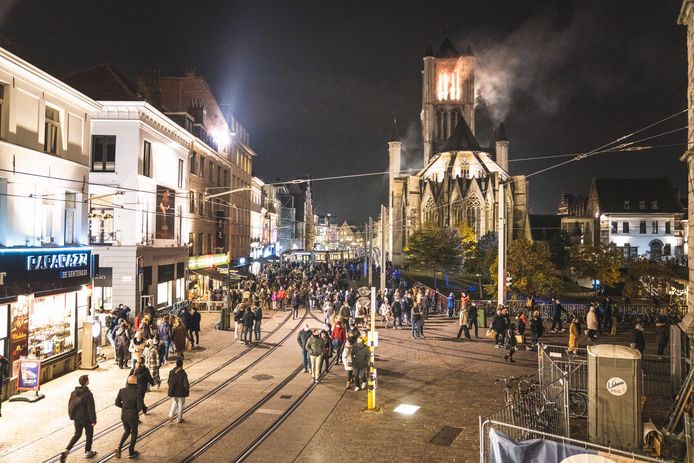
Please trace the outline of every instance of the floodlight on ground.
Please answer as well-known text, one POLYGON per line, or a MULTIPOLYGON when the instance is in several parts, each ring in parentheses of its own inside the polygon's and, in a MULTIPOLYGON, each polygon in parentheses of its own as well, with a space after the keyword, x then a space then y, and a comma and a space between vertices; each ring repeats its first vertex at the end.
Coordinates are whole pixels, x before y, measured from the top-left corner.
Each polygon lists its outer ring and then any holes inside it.
POLYGON ((420 409, 420 407, 415 405, 405 404, 399 404, 394 410, 394 412, 399 413, 405 415, 413 415, 416 411, 420 409))

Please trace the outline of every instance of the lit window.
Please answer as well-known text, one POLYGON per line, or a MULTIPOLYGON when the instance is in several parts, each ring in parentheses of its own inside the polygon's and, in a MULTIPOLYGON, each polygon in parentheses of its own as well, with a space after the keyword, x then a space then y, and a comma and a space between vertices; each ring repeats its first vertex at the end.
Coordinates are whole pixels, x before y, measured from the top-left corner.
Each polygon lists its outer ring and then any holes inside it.
POLYGON ((44 140, 44 151, 53 154, 57 154, 58 141, 59 137, 59 129, 60 125, 59 118, 59 112, 55 109, 51 108, 47 106, 45 110, 44 140))
POLYGON ((618 223, 617 221, 613 221, 612 223, 611 221, 611 229, 612 233, 618 233, 618 223))
POLYGON ((151 143, 145 140, 143 150, 143 160, 142 173, 144 176, 151 177, 151 143))
POLYGON ((99 172, 115 172, 116 137, 114 136, 94 135, 92 138, 92 171, 99 172))

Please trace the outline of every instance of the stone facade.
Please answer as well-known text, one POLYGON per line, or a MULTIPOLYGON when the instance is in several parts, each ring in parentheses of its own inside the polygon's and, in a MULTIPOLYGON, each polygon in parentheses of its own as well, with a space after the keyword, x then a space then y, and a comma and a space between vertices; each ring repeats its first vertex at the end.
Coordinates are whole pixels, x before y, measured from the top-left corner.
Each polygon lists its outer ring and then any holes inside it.
POLYGON ((503 124, 498 127, 490 147, 482 147, 475 138, 474 93, 474 57, 469 47, 460 54, 447 38, 436 54, 429 53, 424 57, 422 102, 423 168, 413 175, 403 175, 400 158, 401 146, 395 135, 389 142, 389 235, 387 243, 388 256, 396 266, 404 262, 403 251, 412 232, 424 223, 445 227, 454 227, 465 224, 474 229, 478 238, 489 232, 496 232, 499 221, 499 183, 509 186, 503 190, 506 209, 506 239, 531 238, 527 212, 528 196, 528 184, 524 176, 511 176, 508 171, 508 142, 503 124))

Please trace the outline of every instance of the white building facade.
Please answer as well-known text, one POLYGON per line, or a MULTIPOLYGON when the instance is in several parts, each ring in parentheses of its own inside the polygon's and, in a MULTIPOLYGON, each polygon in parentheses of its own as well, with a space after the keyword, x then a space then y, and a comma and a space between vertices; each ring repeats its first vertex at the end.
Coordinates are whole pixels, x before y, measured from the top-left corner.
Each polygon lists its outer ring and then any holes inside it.
POLYGON ((94 305, 109 310, 121 303, 137 310, 150 301, 157 308, 169 306, 186 298, 185 278, 189 234, 188 161, 194 136, 144 101, 103 101, 103 108, 93 115, 92 126, 91 181, 96 184, 90 194, 90 240, 99 259, 102 282, 95 290, 94 305))
POLYGON ((42 360, 41 382, 77 367, 82 322, 89 316, 89 299, 91 295, 91 254, 88 247, 87 218, 87 201, 89 193, 90 114, 100 109, 100 104, 4 49, 0 49, 0 352, 10 360, 10 379, 0 390, 0 395, 6 398, 8 390, 13 392, 20 358, 30 358, 42 360))

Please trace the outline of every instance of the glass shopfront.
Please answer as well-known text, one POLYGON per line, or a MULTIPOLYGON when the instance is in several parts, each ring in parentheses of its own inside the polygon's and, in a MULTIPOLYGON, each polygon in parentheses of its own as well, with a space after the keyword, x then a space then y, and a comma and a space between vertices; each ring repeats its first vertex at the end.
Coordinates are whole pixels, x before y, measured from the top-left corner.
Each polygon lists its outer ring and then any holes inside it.
POLYGON ((29 338, 28 345, 29 355, 34 358, 45 359, 64 353, 74 348, 77 300, 77 292, 70 292, 53 295, 33 298, 33 303, 29 305, 29 338))

